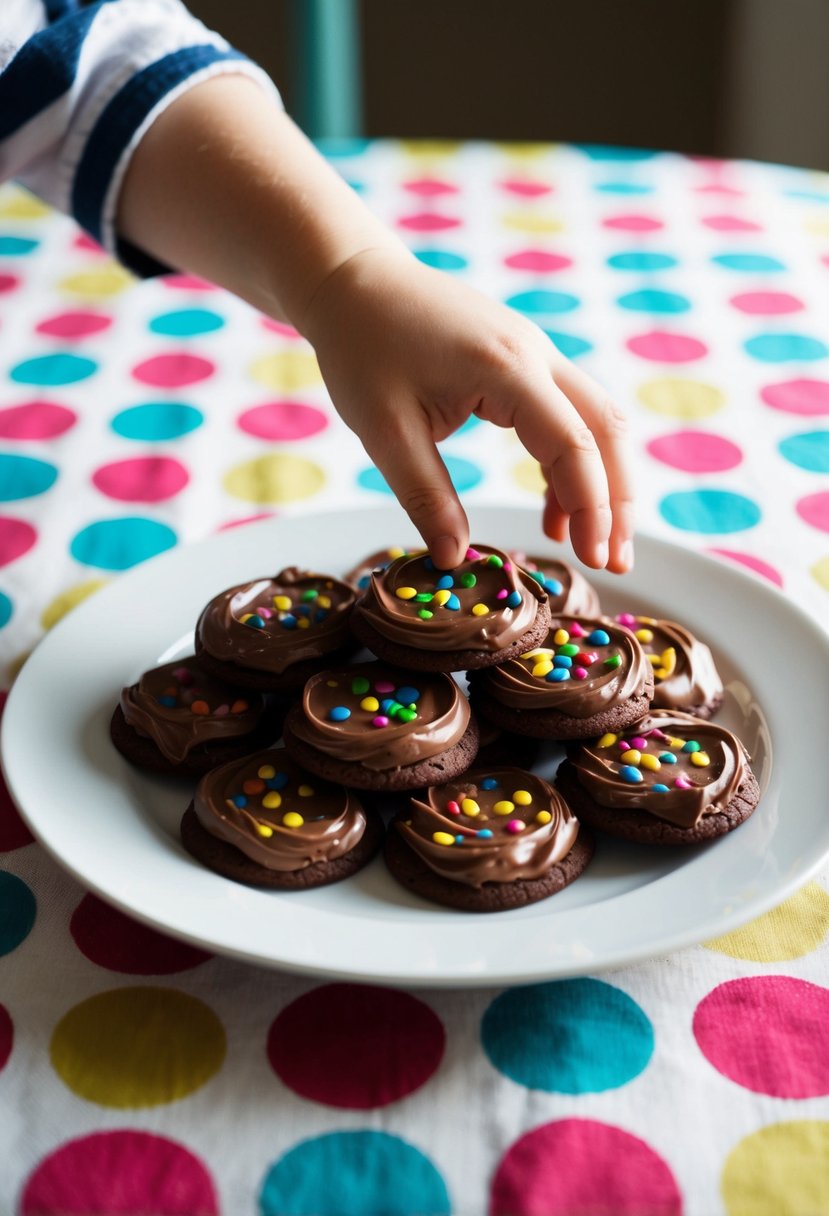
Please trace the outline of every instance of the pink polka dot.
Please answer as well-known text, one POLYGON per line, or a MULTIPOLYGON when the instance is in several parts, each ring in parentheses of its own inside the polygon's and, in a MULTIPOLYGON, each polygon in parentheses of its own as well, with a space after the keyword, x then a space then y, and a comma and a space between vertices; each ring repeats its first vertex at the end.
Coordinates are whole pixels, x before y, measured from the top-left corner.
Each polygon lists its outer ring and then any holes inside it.
POLYGON ((829 382, 813 379, 801 378, 768 385, 761 389, 760 396, 765 403, 776 410, 801 416, 816 416, 829 414, 829 382))
POLYGON ((215 365, 205 358, 182 352, 155 356, 136 364, 132 370, 132 377, 140 382, 158 387, 169 388, 183 387, 205 380, 215 373, 215 365))
POLYGON ((741 978, 720 984, 699 1003, 694 1014, 693 1031, 700 1049, 715 1069, 743 1088, 781 1098, 807 1098, 829 1094, 829 989, 784 974, 741 978))
POLYGON ((12 291, 19 285, 20 281, 18 277, 10 274, 0 274, 0 294, 6 293, 12 291))
POLYGON ((665 226, 662 221, 650 216, 638 214, 623 214, 605 218, 602 222, 603 226, 610 229, 623 231, 645 233, 661 229, 665 226))
POLYGON ((175 1141, 142 1131, 116 1130, 95 1133, 66 1142, 40 1161, 26 1182, 20 1202, 20 1216, 90 1216, 105 1212, 110 1216, 146 1216, 150 1211, 156 1216, 218 1216, 219 1207, 214 1184, 207 1168, 196 1155, 175 1141))
POLYGON ((530 250, 517 252, 504 258, 504 263, 508 268, 543 273, 550 273, 569 268, 573 263, 571 258, 541 250, 530 250))
POLYGON ((502 189, 517 196, 531 198, 540 197, 552 193, 553 189, 551 185, 531 179, 516 177, 504 180, 500 184, 502 189))
POLYGON ((0 1004, 0 1070, 5 1067, 11 1053, 13 1044, 14 1032, 13 1024, 10 1016, 4 1006, 0 1004))
POLYGON ((445 1041, 444 1026, 428 1005, 408 993, 382 988, 345 983, 324 985, 291 1002, 272 1023, 268 1037, 267 1049, 270 1065, 287 1086, 305 1098, 334 1107, 365 1110, 383 1106, 400 1099, 423 1085, 436 1070, 443 1056, 445 1041))
POLYGON ((708 194, 716 194, 731 197, 744 197, 744 191, 721 182, 711 182, 695 186, 694 189, 697 193, 708 194))
POLYGON ((148 503, 164 501, 176 495, 188 484, 189 474, 182 464, 173 458, 152 456, 118 461, 100 467, 92 474, 92 481, 96 488, 108 497, 119 501, 148 503))
POLYGON ((402 183, 404 189, 411 193, 421 197, 429 198, 458 193, 458 188, 455 184, 442 180, 426 177, 416 179, 412 179, 402 183))
POLYGON ((285 323, 278 321, 264 315, 261 319, 262 327, 269 331, 291 339, 301 339, 302 335, 293 327, 285 323))
POLYGON ((166 287, 172 290, 179 290, 191 292, 209 292, 217 290, 216 285, 197 276, 184 274, 173 274, 162 277, 161 281, 166 287))
POLYGON ((689 362, 702 358, 707 354, 708 348, 703 342, 690 336, 664 331, 655 330, 630 338, 626 344, 629 350, 640 357, 651 361, 669 363, 680 363, 689 362))
POLYGON ((762 231, 763 227, 759 223, 736 216, 730 215, 714 215, 701 218, 702 224, 712 230, 724 232, 755 232, 762 231))
POLYGON ((56 438, 70 429, 77 420, 77 414, 72 410, 60 405, 46 401, 34 401, 0 410, 0 438, 16 440, 46 440, 56 438))
POLYGON ((731 441, 713 433, 691 430, 682 430, 655 438, 646 445, 651 456, 670 467, 688 472, 719 472, 736 467, 744 459, 741 449, 731 441))
POLYGON ((269 441, 285 441, 303 439, 319 433, 328 426, 328 419, 323 411, 315 407, 299 403, 287 402, 271 402, 244 411, 237 419, 237 425, 244 432, 269 441))
POLYGON ((262 520, 275 517, 276 512, 263 512, 257 514, 229 520, 221 524, 216 531, 224 531, 239 527, 262 520))
POLYGON ((683 1201, 670 1167, 645 1141, 617 1127, 590 1119, 570 1118, 543 1124, 524 1135, 509 1148, 497 1168, 492 1187, 489 1216, 591 1216, 680 1216, 683 1201))
POLYGON ((169 974, 190 969, 211 958, 210 954, 185 943, 176 941, 136 921, 106 904, 93 895, 87 893, 76 908, 70 920, 70 931, 80 951, 94 963, 110 970, 133 975, 156 975, 169 974))
POLYGON ((751 570, 781 588, 784 584, 782 575, 772 566, 751 554, 720 548, 709 548, 708 552, 728 559, 751 570))
POLYGON ((36 332, 64 339, 76 339, 102 332, 110 327, 113 323, 113 317, 88 311, 68 311, 56 315, 41 322, 36 327, 36 332))
POLYGON ((91 254, 103 256, 106 252, 99 243, 86 233, 81 233, 74 238, 73 245, 75 248, 91 254))
POLYGON ((797 513, 807 524, 821 531, 829 532, 829 492, 824 491, 802 497, 796 504, 797 513))
MULTIPOLYGON (((0 769, 0 853, 9 852, 32 843, 34 839, 19 814, 12 800, 4 779, 2 771, 0 769)), ((0 692, 0 717, 4 708, 7 697, 7 692, 0 692)))
POLYGON ((0 516, 0 567, 6 565, 22 556, 33 547, 37 539, 37 533, 34 527, 27 522, 13 517, 0 516))
POLYGON ((435 213, 423 212, 402 217, 398 221, 398 226, 411 231, 424 232, 433 232, 449 230, 461 226, 461 221, 457 218, 435 213))
POLYGON ((786 292, 764 291, 742 292, 730 298, 730 302, 733 307, 742 312, 751 315, 784 315, 804 310, 804 304, 799 298, 786 292))

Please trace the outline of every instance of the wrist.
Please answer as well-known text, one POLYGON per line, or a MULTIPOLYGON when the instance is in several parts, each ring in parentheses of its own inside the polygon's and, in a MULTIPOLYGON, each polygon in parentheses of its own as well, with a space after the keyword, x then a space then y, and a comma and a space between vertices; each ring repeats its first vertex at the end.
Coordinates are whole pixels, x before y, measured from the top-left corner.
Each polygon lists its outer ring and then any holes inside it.
POLYGON ((373 241, 348 253, 321 273, 302 307, 291 320, 296 329, 315 347, 324 337, 336 315, 337 308, 349 307, 349 301, 386 283, 392 285, 401 272, 410 270, 413 264, 417 265, 410 251, 391 233, 381 228, 373 241))

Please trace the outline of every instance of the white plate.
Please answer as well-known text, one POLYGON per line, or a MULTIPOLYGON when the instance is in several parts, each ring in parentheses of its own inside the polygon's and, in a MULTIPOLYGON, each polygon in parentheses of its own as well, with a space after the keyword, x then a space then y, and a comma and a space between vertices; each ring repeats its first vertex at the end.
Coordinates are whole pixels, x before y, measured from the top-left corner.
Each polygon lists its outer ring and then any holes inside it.
MULTIPOLYGON (((653 538, 638 538, 636 571, 624 578, 591 574, 609 611, 629 609, 683 621, 709 643, 722 670, 728 695, 717 720, 737 732, 749 748, 763 793, 759 809, 739 830, 710 845, 676 851, 601 842, 586 874, 564 892, 528 908, 481 917, 442 909, 407 894, 388 877, 381 858, 344 883, 304 893, 265 893, 224 880, 196 864, 178 843, 178 822, 192 791, 186 784, 142 775, 127 765, 111 746, 107 726, 120 689, 141 671, 189 649, 194 621, 205 602, 223 587, 294 564, 342 574, 366 554, 391 544, 416 544, 415 533, 396 506, 266 521, 164 554, 117 580, 75 610, 39 644, 13 687, 4 716, 2 751, 11 792, 30 828, 55 859, 97 895, 151 926, 208 949, 259 964, 332 977, 445 986, 508 984, 591 972, 666 953, 728 931, 782 901, 819 870, 829 852, 829 818, 816 764, 826 747, 825 709, 829 675, 829 639, 816 625, 776 591, 728 566, 653 538)), ((536 510, 498 507, 471 511, 473 540, 535 552, 555 552, 542 535, 536 510)))

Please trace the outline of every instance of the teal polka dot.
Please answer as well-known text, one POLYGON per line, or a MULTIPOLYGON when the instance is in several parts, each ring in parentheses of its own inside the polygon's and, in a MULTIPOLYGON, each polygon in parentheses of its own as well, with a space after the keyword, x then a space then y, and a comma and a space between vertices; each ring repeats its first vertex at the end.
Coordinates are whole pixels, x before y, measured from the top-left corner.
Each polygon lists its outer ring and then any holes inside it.
POLYGON ((780 442, 779 449, 784 458, 798 467, 811 472, 822 473, 829 473, 829 431, 814 431, 790 436, 780 442))
POLYGON ((655 1047, 652 1024, 637 1003, 620 989, 597 979, 584 978, 553 982, 508 990, 494 1000, 485 1012, 481 1029, 483 1047, 495 1068, 515 1082, 530 1089, 569 1094, 595 1093, 620 1087, 638 1075, 646 1068, 655 1047))
POLYGON ((301 1142, 286 1153, 267 1173, 259 1199, 261 1216, 380 1216, 449 1216, 450 1202, 444 1180, 430 1160, 417 1149, 398 1137, 383 1132, 363 1130, 329 1133, 301 1142))
POLYGON ((472 413, 467 419, 453 434, 456 435, 463 435, 469 432, 478 426, 481 425, 483 420, 472 413))
POLYGON ((360 138, 343 138, 334 137, 330 138, 320 138, 315 141, 316 146, 323 155, 330 159, 337 159, 362 155, 370 145, 371 140, 360 138))
POLYGON ((654 186, 642 183, 615 181, 607 181, 609 182, 598 183, 594 185, 595 190, 607 194, 630 196, 639 196, 648 194, 653 192, 654 186))
POLYGON ((537 315, 545 314, 549 315, 569 312, 579 307, 580 302, 578 298, 568 293, 549 291, 538 289, 518 293, 507 298, 506 303, 511 307, 526 314, 537 315))
POLYGON ((111 421, 112 429, 124 438, 148 442, 172 440, 185 435, 198 428, 205 421, 202 412, 193 406, 176 402, 154 402, 133 406, 118 413, 111 421))
POLYGON ((72 557, 83 564, 106 570, 118 571, 127 569, 174 546, 177 540, 175 532, 167 526, 155 520, 142 517, 122 517, 94 522, 79 531, 71 541, 70 550, 72 557))
POLYGON ((11 952, 25 940, 31 930, 36 918, 36 902, 34 894, 27 884, 15 875, 0 870, 0 955, 5 955, 11 952))
POLYGON ((31 238, 26 238, 10 235, 0 235, 0 255, 9 256, 24 256, 33 252, 41 244, 38 240, 31 238))
POLYGON ((545 329, 544 331, 556 347, 566 358, 573 359, 588 352, 593 349, 593 344, 588 340, 575 335, 545 329))
POLYGON ((657 153, 652 150, 594 144, 578 144, 573 146, 578 148, 592 160, 601 162, 608 161, 628 162, 652 159, 657 153))
POLYGON ((198 336, 219 330, 226 324, 224 318, 211 310, 194 308, 171 311, 157 316, 150 321, 148 327, 152 332, 167 336, 184 337, 198 336))
POLYGON ((681 530, 710 534, 717 534, 743 531, 757 525, 761 517, 761 509, 756 502, 740 494, 723 490, 707 489, 670 493, 660 501, 659 509, 664 519, 673 526, 681 530))
POLYGON ((13 607, 12 602, 8 596, 4 593, 0 591, 0 630, 10 621, 13 611, 13 607))
POLYGON ((778 272, 786 270, 785 264, 778 259, 767 255, 746 253, 720 254, 712 257, 712 262, 727 269, 747 273, 757 273, 778 272))
MULTIPOLYGON (((455 489, 460 493, 471 489, 480 483, 483 478, 483 473, 477 465, 467 460, 442 453, 442 458, 448 470, 455 489)), ((357 477, 358 485, 367 490, 389 494, 393 493, 385 479, 376 467, 370 466, 359 473, 357 477)))
POLYGON ((823 341, 806 335, 790 333, 765 333, 747 340, 744 344, 744 348, 749 355, 762 362, 773 363, 792 361, 811 361, 823 358, 829 353, 829 349, 823 341))
POLYGON ((363 194, 368 189, 365 183, 361 181, 352 179, 345 179, 346 183, 356 194, 363 194))
POLYGON ((0 454, 0 501, 10 501, 32 497, 47 491, 57 479, 58 471, 54 465, 41 460, 25 456, 5 454, 0 454))
POLYGON ((58 386, 76 383, 85 379, 94 374, 98 366, 96 362, 91 359, 68 353, 57 353, 29 359, 15 365, 9 373, 11 379, 18 383, 41 386, 58 386))
POLYGON ((626 310, 660 314, 677 314, 687 312, 691 307, 691 302, 683 295, 676 293, 651 289, 642 289, 618 297, 617 304, 626 310))
POLYGON ((426 265, 440 270, 456 272, 466 269, 469 264, 468 259, 462 255, 449 251, 437 249, 414 250, 416 258, 426 265))
POLYGON ((610 256, 607 260, 607 265, 613 269, 621 271, 650 272, 673 268, 678 264, 678 259, 672 255, 656 252, 631 250, 610 256))
POLYGON ((821 192, 793 189, 784 190, 784 195, 787 197, 820 204, 829 204, 829 195, 821 192))

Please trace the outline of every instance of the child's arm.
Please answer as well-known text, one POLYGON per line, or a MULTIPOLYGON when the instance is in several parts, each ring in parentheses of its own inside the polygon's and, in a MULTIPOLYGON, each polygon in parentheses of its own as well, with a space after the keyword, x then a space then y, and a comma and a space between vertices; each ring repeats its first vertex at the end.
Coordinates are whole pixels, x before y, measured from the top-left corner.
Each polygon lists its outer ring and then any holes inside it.
POLYGON ((169 106, 151 127, 135 151, 120 194, 117 219, 119 235, 162 261, 219 282, 269 315, 285 317, 313 343, 336 409, 359 437, 425 539, 439 567, 450 567, 460 560, 468 541, 468 522, 435 446, 473 412, 501 426, 512 427, 543 469, 549 488, 543 523, 548 534, 562 540, 568 527, 576 554, 588 565, 622 571, 632 564, 632 487, 625 456, 623 415, 597 385, 556 352, 541 330, 518 314, 417 261, 365 207, 265 92, 245 78, 226 76, 195 87, 169 106))

